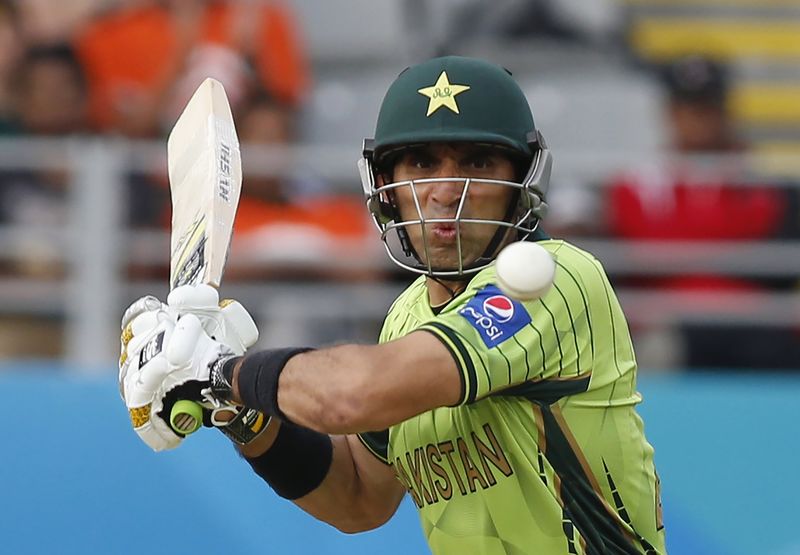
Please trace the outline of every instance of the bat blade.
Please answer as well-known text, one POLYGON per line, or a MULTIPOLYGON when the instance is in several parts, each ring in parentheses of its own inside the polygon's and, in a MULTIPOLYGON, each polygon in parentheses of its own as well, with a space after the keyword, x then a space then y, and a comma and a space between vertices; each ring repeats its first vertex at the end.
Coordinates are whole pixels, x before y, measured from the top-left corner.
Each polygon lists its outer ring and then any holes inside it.
MULTIPOLYGON (((172 205, 171 252, 170 261, 170 290, 182 285, 205 283, 219 288, 230 246, 234 221, 241 190, 241 153, 230 107, 222 83, 208 77, 197 89, 173 128, 168 139, 168 168, 172 205)), ((187 436, 198 429, 202 422, 202 408, 193 401, 180 400, 171 408, 170 425, 178 432, 187 436)))
POLYGON ((219 81, 208 77, 196 90, 168 137, 168 168, 172 205, 171 251, 170 262, 170 289, 187 284, 206 283, 219 288, 228 254, 236 211, 240 195, 242 178, 240 149, 231 111, 223 86, 219 81))

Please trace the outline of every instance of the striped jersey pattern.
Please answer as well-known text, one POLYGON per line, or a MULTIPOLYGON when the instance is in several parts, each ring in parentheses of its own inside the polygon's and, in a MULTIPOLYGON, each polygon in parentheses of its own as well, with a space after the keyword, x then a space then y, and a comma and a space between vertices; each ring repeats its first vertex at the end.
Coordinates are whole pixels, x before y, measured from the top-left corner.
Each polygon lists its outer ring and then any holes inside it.
POLYGON ((642 422, 634 407, 642 400, 636 389, 636 364, 627 323, 602 266, 592 255, 566 242, 550 239, 537 242, 553 254, 557 266, 554 284, 542 298, 524 303, 508 298, 497 288, 494 265, 478 273, 458 296, 437 313, 430 308, 424 276, 410 285, 390 308, 380 336, 383 343, 419 331, 434 334, 451 353, 461 374, 461 398, 455 406, 434 409, 380 432, 359 435, 365 446, 393 469, 418 507, 423 528, 433 554, 479 553, 484 554, 661 554, 665 552, 658 477, 653 462, 653 449, 645 438, 642 422))

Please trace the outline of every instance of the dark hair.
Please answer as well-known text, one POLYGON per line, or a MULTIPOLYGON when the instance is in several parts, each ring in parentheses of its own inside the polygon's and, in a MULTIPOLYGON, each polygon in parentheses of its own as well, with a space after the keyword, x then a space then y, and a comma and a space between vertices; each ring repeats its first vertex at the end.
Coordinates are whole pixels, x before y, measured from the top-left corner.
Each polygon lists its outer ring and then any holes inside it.
POLYGON ((662 68, 661 73, 662 79, 672 100, 704 103, 722 103, 726 99, 729 87, 729 78, 726 68, 711 59, 697 55, 692 55, 680 59, 662 68))
POLYGON ((48 62, 61 63, 68 67, 72 73, 78 86, 85 91, 88 86, 85 71, 75 51, 69 44, 63 43, 55 43, 57 44, 39 45, 29 47, 23 54, 20 60, 16 74, 16 87, 20 87, 26 78, 29 68, 37 63, 48 62))
POLYGON ((17 24, 19 19, 19 13, 18 8, 15 3, 11 0, 0 0, 0 17, 6 16, 13 24, 17 24))
POLYGON ((254 110, 263 108, 280 110, 290 113, 294 111, 293 106, 277 96, 264 87, 259 85, 254 87, 249 90, 241 104, 240 113, 243 117, 254 110))

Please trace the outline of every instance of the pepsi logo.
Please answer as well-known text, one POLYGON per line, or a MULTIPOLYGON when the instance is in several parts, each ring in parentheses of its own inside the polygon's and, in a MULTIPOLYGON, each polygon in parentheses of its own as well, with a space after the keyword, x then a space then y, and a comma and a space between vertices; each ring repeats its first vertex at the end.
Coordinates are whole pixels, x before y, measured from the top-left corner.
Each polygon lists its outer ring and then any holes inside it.
POLYGON ((503 295, 494 295, 486 299, 483 304, 483 311, 499 323, 505 323, 512 319, 514 315, 514 305, 510 299, 503 295))
POLYGON ((493 283, 482 288, 458 313, 467 320, 478 333, 486 346, 492 348, 509 339, 531 322, 531 317, 523 305, 506 296, 493 283))

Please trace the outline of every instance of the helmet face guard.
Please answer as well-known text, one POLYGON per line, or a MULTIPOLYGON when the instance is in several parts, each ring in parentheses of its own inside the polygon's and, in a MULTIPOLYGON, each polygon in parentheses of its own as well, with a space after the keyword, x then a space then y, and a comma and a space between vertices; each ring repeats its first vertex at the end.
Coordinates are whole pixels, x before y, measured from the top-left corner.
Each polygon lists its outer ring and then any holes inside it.
POLYGON ((394 263, 406 270, 439 278, 455 280, 471 276, 491 264, 502 240, 510 230, 516 230, 516 238, 521 241, 534 232, 547 210, 545 198, 551 172, 552 156, 539 132, 530 132, 528 139, 528 145, 533 155, 525 176, 521 182, 460 177, 419 179, 379 184, 375 160, 373 141, 367 138, 364 143, 363 156, 358 165, 367 206, 389 256, 394 263), (476 186, 510 187, 512 201, 503 219, 487 219, 464 217, 464 208, 468 201, 470 188, 476 186), (463 186, 454 217, 447 218, 426 218, 420 204, 417 185, 461 182, 463 186), (451 267, 437 267, 432 265, 428 240, 428 225, 445 224, 455 227, 456 263, 451 267), (465 225, 485 225, 497 230, 484 247, 483 253, 474 260, 466 260, 462 244, 462 230, 465 225), (414 202, 415 213, 402 219, 394 197, 400 189, 407 189, 414 202), (421 231, 421 253, 411 244, 408 229, 417 225, 421 231))
POLYGON ((535 230, 547 207, 545 200, 552 163, 550 152, 537 129, 525 94, 506 69, 482 60, 455 56, 448 56, 429 60, 404 70, 389 87, 380 108, 374 138, 365 140, 359 169, 367 205, 391 259, 400 266, 413 272, 453 280, 465 279, 489 265, 509 234, 516 233, 516 239, 524 239, 535 230), (387 175, 395 154, 402 150, 434 143, 444 143, 485 145, 508 152, 515 161, 525 160, 526 170, 517 171, 519 182, 459 177, 392 182, 387 175), (463 184, 454 214, 446 218, 427 218, 421 205, 419 186, 428 190, 443 182, 463 184), (477 196, 469 192, 478 188, 485 192, 490 187, 507 187, 512 194, 497 197, 510 199, 506 207, 478 207, 470 204, 477 196), (450 254, 447 246, 435 245, 431 237, 437 223, 455 231, 455 240, 450 254), (474 218, 476 212, 491 215, 492 219, 474 218), (397 201, 401 193, 404 200, 402 216, 397 201), (483 233, 478 226, 490 226, 491 232, 483 233), (489 237, 484 245, 477 244, 482 237, 489 237))

